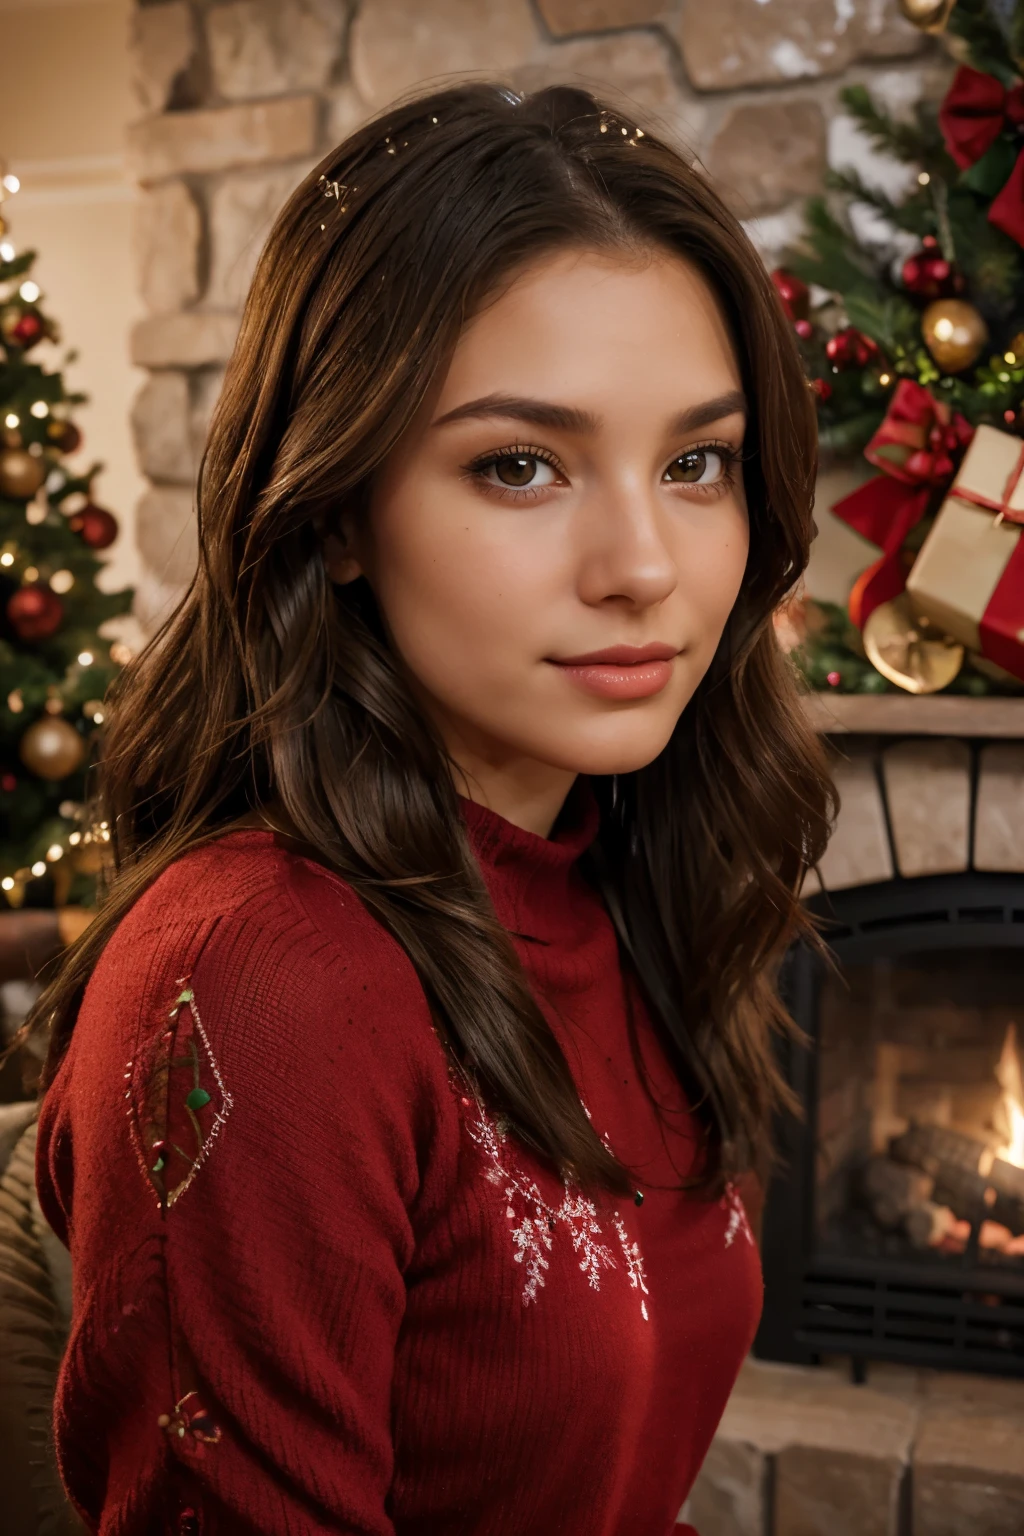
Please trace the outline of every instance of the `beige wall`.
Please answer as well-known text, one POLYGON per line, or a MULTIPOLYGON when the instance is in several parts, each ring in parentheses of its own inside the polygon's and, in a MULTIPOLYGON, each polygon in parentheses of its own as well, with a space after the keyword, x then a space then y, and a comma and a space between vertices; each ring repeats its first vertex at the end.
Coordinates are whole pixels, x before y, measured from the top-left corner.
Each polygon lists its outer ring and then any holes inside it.
POLYGON ((0 156, 22 181, 22 191, 4 205, 11 239, 18 249, 35 248, 40 252, 34 274, 44 293, 47 308, 62 327, 62 346, 37 350, 39 360, 55 367, 67 348, 78 349, 81 358, 65 371, 68 384, 92 397, 76 416, 85 438, 76 465, 102 460, 106 467, 94 486, 97 499, 117 515, 123 532, 112 548, 103 586, 115 587, 136 581, 139 563, 134 540, 134 507, 143 485, 136 467, 129 427, 130 402, 144 376, 128 359, 128 331, 141 310, 132 259, 131 220, 134 189, 124 165, 124 127, 138 112, 130 86, 127 40, 130 0, 0 0, 3 70, 0 85, 0 156))

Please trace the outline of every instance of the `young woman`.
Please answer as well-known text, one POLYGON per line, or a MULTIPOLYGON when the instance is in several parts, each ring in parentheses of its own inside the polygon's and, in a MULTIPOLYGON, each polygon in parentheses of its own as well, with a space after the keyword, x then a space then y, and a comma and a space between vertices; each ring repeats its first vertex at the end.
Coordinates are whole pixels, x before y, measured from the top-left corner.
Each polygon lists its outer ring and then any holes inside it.
POLYGON ((479 83, 406 103, 357 133, 305 180, 279 217, 258 269, 200 475, 200 570, 181 608, 119 682, 102 770, 101 809, 118 871, 106 902, 40 1004, 54 1034, 39 1135, 39 1197, 74 1258, 75 1323, 59 1381, 55 1428, 63 1479, 90 1528, 105 1533, 359 1533, 363 1536, 669 1536, 705 1453, 759 1316, 759 1259, 735 1181, 762 1160, 781 1091, 769 1038, 785 1017, 772 991, 771 966, 803 923, 794 892, 824 844, 830 790, 772 633, 772 611, 806 564, 815 463, 813 413, 789 329, 755 253, 704 177, 652 134, 567 87, 529 97, 479 83))

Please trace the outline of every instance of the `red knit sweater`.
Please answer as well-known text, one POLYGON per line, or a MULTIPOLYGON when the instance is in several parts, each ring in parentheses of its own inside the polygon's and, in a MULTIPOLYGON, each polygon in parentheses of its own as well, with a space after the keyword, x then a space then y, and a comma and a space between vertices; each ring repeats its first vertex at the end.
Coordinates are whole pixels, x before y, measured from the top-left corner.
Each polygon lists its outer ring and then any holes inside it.
POLYGON ((37 1180, 44 1210, 74 1257, 74 1323, 58 1386, 54 1429, 63 1477, 90 1529, 114 1536, 352 1533, 408 1536, 665 1536, 673 1529, 754 1332, 761 1292, 758 1258, 738 1195, 708 1202, 671 1190, 693 1155, 693 1133, 685 1103, 639 1006, 640 1047, 665 1112, 661 1123, 637 1078, 627 1036, 623 980, 612 924, 575 864, 596 829, 592 802, 566 830, 545 841, 467 802, 466 821, 499 918, 508 928, 598 1131, 637 1173, 644 1199, 591 1204, 536 1162, 452 1081, 411 963, 342 881, 263 831, 237 831, 171 865, 119 925, 89 983, 68 1054, 41 1110, 37 1180))

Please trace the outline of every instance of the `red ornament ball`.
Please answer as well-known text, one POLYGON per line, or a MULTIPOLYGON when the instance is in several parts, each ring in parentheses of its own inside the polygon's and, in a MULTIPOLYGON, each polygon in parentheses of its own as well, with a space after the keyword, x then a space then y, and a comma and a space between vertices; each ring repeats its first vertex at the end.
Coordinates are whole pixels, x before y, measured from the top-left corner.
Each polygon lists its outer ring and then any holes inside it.
POLYGON ((58 451, 64 453, 71 453, 77 450, 82 441, 82 435, 78 428, 70 421, 52 420, 47 428, 47 436, 49 440, 58 451))
POLYGON ((27 349, 40 339, 44 330, 43 320, 37 312, 28 310, 21 317, 10 329, 10 338, 14 341, 23 349, 27 349))
POLYGON ((810 300, 809 290, 806 284, 792 273, 780 268, 772 271, 771 279, 779 295, 788 318, 792 321, 807 321, 809 316, 810 300))
POLYGON ((825 351, 834 368, 841 370, 854 367, 863 368, 879 356, 879 349, 876 343, 854 327, 848 326, 831 337, 826 344, 825 351))
POLYGON ((823 378, 816 377, 811 380, 811 388, 818 400, 824 403, 828 401, 833 392, 831 384, 823 378))
POLYGON ((813 324, 807 319, 799 319, 794 322, 794 329, 796 333, 801 339, 808 340, 813 334, 813 324))
POLYGON ((6 793, 12 793, 17 787, 17 778, 13 773, 5 772, 0 777, 0 790, 6 793))
POLYGON ((925 236, 923 243, 923 249, 911 255, 904 261, 901 271, 901 280, 906 291, 916 297, 929 301, 940 298, 957 296, 965 290, 965 280, 962 273, 950 262, 943 257, 934 236, 925 236))
POLYGON ((6 607, 7 618, 18 637, 24 641, 33 641, 50 638, 60 626, 63 616, 63 607, 57 595, 44 585, 33 584, 22 587, 11 596, 6 607))
POLYGON ((92 503, 88 503, 69 519, 69 526, 74 532, 79 534, 86 545, 93 549, 103 549, 112 544, 117 536, 119 528, 116 518, 107 510, 92 503))
POLYGON ((842 680, 841 674, 837 671, 832 671, 828 672, 826 680, 830 687, 838 687, 842 680))

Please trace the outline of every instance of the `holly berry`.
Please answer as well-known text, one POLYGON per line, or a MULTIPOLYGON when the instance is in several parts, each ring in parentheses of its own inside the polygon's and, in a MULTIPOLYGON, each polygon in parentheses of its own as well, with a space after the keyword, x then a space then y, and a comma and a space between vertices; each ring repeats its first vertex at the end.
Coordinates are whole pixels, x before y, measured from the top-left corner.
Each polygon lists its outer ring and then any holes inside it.
POLYGON ((827 341, 825 348, 826 354, 835 369, 842 370, 853 367, 862 368, 879 357, 879 348, 875 342, 854 327, 848 326, 838 332, 827 341))

